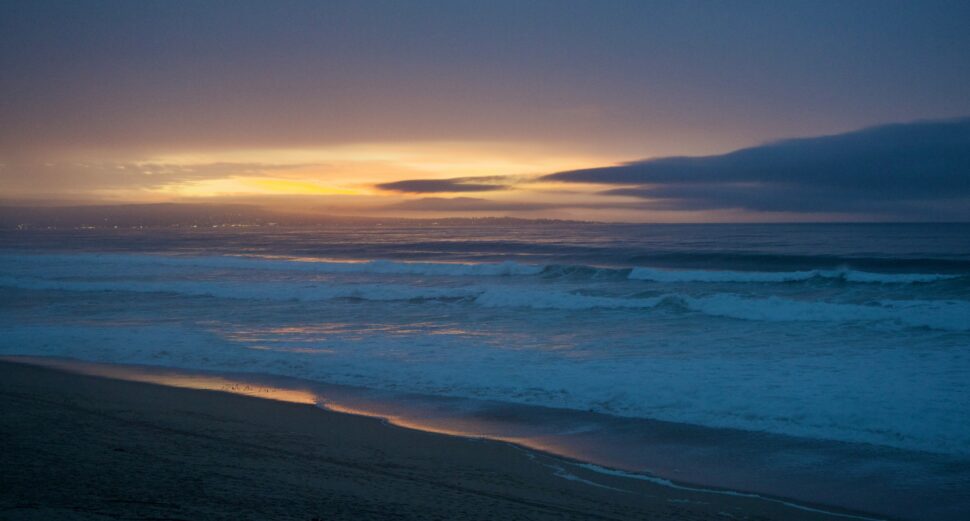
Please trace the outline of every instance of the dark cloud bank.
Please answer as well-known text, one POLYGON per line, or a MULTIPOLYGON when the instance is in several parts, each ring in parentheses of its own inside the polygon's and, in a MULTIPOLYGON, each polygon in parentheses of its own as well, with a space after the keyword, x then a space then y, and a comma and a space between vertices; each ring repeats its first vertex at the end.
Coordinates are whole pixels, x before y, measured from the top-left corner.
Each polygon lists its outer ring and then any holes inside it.
POLYGON ((509 211, 533 211, 544 210, 561 207, 562 206, 538 203, 498 201, 469 197, 456 197, 452 198, 434 197, 427 197, 419 199, 404 201, 383 207, 387 210, 392 210, 434 212, 486 212, 509 211))
POLYGON ((666 157, 614 166, 562 172, 544 176, 545 180, 614 185, 603 194, 643 198, 643 208, 673 210, 739 209, 760 212, 778 212, 860 214, 880 218, 913 219, 970 219, 970 118, 955 120, 888 125, 830 136, 785 140, 714 156, 690 157, 666 157))
POLYGON ((507 188, 507 184, 503 182, 501 176, 488 176, 484 177, 468 177, 445 179, 429 179, 405 180, 375 185, 378 189, 406 193, 454 193, 495 191, 507 188))

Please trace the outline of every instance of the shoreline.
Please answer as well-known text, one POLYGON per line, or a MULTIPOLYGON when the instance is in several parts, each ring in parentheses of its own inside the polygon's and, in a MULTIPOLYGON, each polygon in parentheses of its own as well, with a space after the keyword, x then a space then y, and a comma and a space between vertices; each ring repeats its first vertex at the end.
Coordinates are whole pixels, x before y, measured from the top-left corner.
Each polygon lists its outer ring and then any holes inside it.
MULTIPOLYGON (((53 430, 61 432, 83 419, 101 418, 101 422, 136 419, 135 428, 162 427, 147 440, 160 458, 172 451, 158 432, 178 432, 179 436, 200 440, 199 435, 219 430, 218 440, 231 444, 253 434, 253 429, 272 442, 260 444, 268 467, 266 479, 272 479, 274 465, 280 465, 278 447, 284 447, 290 457, 318 452, 320 442, 329 449, 322 460, 329 465, 347 466, 395 484, 402 476, 387 469, 405 469, 406 476, 420 475, 423 485, 435 489, 431 496, 454 494, 451 480, 441 481, 441 474, 462 476, 462 494, 477 494, 490 516, 513 503, 518 508, 537 509, 530 518, 554 511, 560 517, 595 518, 615 507, 608 519, 719 519, 755 517, 770 519, 824 519, 879 518, 797 503, 778 498, 673 484, 666 480, 605 469, 502 441, 425 432, 373 418, 327 410, 311 404, 306 395, 280 401, 264 394, 244 396, 226 389, 198 390, 78 374, 8 359, 0 361, 3 401, 9 432, 2 432, 4 440, 14 440, 20 450, 5 451, 4 459, 29 459, 26 455, 44 444, 45 432, 32 432, 38 440, 30 441, 22 423, 50 408, 58 409, 59 424, 53 430), (351 448, 353 453, 381 453, 380 461, 369 460, 362 470, 358 458, 344 456, 351 448), (289 435, 310 429, 310 448, 303 436, 298 444, 289 435), (268 411, 275 420, 269 425, 262 423, 256 410, 268 411), (242 430, 217 428, 230 422, 242 430), (466 476, 471 468, 478 471, 473 477, 466 476), (529 493, 519 489, 527 482, 529 493)), ((20 512, 14 519, 29 519, 43 503, 21 509, 25 499, 17 494, 19 479, 6 475, 0 499, 8 514, 20 512)), ((61 445, 58 461, 70 471, 77 454, 105 442, 96 435, 82 446, 80 441, 61 445)), ((236 467, 233 454, 206 455, 216 467, 236 467)), ((289 468, 287 474, 313 476, 320 471, 310 463, 289 468)), ((43 486, 44 474, 22 476, 24 482, 39 481, 35 486, 43 486)), ((69 489, 61 492, 66 502, 91 500, 69 494, 69 489)), ((417 517, 428 517, 437 506, 423 503, 414 507, 429 509, 417 517)), ((179 461, 179 467, 191 469, 196 462, 190 457, 179 461)), ((402 501, 400 493, 377 501, 382 504, 402 501)), ((5 461, 3 468, 17 468, 17 461, 5 461)), ((367 514, 353 506, 352 518, 367 514)), ((317 486, 332 487, 328 477, 317 486)), ((300 519, 280 511, 280 518, 300 519)), ((363 503, 375 499, 364 493, 363 503)), ((117 505, 122 510, 143 508, 117 505)), ((332 509, 321 517, 334 518, 332 509)), ((474 519, 474 512, 463 515, 474 519)), ((51 428, 41 423, 42 431, 51 428)))

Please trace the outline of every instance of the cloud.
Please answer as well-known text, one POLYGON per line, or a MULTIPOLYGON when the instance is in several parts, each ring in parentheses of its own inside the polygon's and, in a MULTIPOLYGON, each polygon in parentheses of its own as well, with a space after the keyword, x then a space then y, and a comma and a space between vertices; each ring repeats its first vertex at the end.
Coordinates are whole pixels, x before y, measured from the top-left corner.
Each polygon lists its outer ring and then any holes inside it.
POLYGON ((570 209, 579 210, 637 210, 642 209, 642 205, 638 203, 628 203, 612 201, 603 201, 581 202, 572 201, 548 202, 502 201, 471 197, 426 197, 417 199, 408 200, 381 207, 382 210, 418 211, 439 212, 527 212, 570 209))
POLYGON ((378 189, 406 193, 444 193, 479 192, 503 190, 509 186, 503 176, 489 176, 485 177, 468 177, 445 179, 424 179, 406 180, 384 183, 376 185, 378 189))
POLYGON ((541 203, 537 203, 506 201, 497 201, 479 198, 467 197, 444 198, 440 197, 428 197, 404 201, 383 207, 387 210, 443 212, 528 211, 546 210, 558 206, 541 203))
POLYGON ((666 157, 613 166, 555 173, 541 178, 547 181, 617 185, 601 194, 642 198, 644 209, 687 210, 738 209, 760 212, 777 211, 812 213, 832 212, 920 218, 970 218, 970 165, 970 118, 955 120, 887 125, 836 135, 779 141, 719 155, 695 157, 666 157))

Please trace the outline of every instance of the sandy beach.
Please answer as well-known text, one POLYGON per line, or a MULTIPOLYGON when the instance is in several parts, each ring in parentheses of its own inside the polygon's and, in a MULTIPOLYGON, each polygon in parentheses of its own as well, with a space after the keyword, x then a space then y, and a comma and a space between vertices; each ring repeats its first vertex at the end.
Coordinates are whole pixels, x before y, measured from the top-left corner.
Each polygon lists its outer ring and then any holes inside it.
POLYGON ((374 419, 325 411, 310 405, 80 375, 6 361, 0 364, 0 516, 4 519, 635 519, 686 520, 741 519, 840 519, 757 499, 677 490, 647 482, 593 473, 564 460, 506 444, 403 429, 374 419))

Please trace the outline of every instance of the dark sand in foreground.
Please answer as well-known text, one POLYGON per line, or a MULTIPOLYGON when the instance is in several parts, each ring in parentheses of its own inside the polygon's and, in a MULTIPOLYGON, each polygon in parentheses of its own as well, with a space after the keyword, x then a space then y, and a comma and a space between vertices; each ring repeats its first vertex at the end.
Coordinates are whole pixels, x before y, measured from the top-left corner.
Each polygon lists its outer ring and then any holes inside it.
POLYGON ((570 462, 503 443, 462 438, 399 428, 374 419, 320 410, 316 406, 260 399, 213 391, 191 390, 72 374, 23 364, 0 362, 0 520, 38 519, 261 519, 327 520, 348 519, 624 519, 691 520, 766 519, 796 520, 845 518, 796 509, 766 500, 677 490, 643 481, 604 475, 579 468, 570 462))

